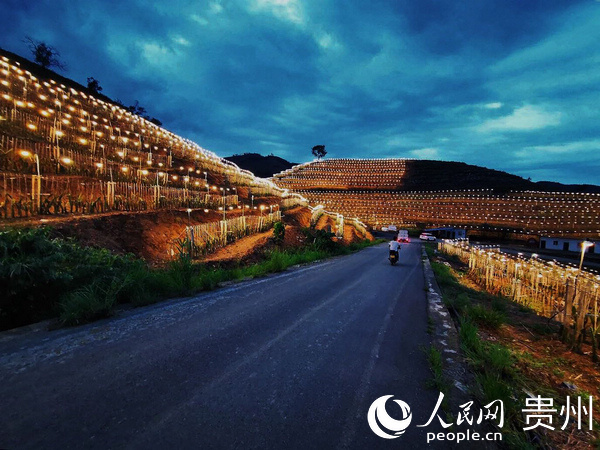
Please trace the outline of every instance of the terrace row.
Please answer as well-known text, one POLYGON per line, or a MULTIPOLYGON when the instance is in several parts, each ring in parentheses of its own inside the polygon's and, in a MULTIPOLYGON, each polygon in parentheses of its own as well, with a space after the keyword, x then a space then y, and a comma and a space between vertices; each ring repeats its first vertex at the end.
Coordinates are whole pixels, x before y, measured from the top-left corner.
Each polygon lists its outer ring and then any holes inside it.
POLYGON ((140 210, 158 208, 231 206, 241 203, 239 197, 246 197, 246 204, 252 204, 254 196, 273 196, 286 199, 286 205, 302 201, 289 195, 269 181, 260 178, 188 140, 182 138, 116 105, 99 99, 53 80, 40 80, 5 57, 1 57, 0 67, 0 218, 29 217, 38 214, 58 214, 78 209, 88 213, 116 210, 140 210))
POLYGON ((357 217, 368 225, 376 227, 392 224, 409 227, 420 226, 458 226, 477 227, 485 224, 491 226, 513 229, 518 232, 531 232, 547 234, 567 233, 600 236, 600 229, 597 218, 600 213, 600 196, 595 194, 520 192, 497 194, 488 191, 474 192, 437 193, 429 192, 417 193, 358 191, 297 191, 313 205, 322 205, 329 210, 334 210, 348 217, 357 217))
POLYGON ((52 80, 42 81, 3 57, 0 63, 0 142, 3 152, 0 170, 39 174, 64 174, 91 175, 114 180, 117 176, 129 181, 147 178, 179 187, 202 190, 210 183, 210 174, 220 175, 220 181, 269 189, 273 195, 281 195, 281 190, 209 151, 113 104, 98 99, 52 80), (47 144, 40 148, 39 143, 47 144))
POLYGON ((313 162, 297 166, 275 175, 273 179, 280 187, 292 190, 325 188, 334 189, 395 189, 401 186, 406 169, 405 161, 400 159, 390 160, 356 160, 336 159, 313 162))

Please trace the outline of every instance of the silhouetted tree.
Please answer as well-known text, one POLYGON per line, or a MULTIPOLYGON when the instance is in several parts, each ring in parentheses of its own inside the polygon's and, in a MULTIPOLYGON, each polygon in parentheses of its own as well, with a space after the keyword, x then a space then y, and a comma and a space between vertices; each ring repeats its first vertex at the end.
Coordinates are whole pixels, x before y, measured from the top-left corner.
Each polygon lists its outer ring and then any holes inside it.
POLYGON ((320 159, 326 155, 327 153, 327 151, 325 149, 325 145, 317 145, 312 148, 312 154, 319 159, 320 159))
POLYGON ((41 41, 37 41, 28 36, 26 36, 23 42, 27 45, 33 56, 36 63, 47 69, 53 67, 62 70, 66 70, 66 65, 59 59, 60 53, 53 47, 41 41))
POLYGON ((140 105, 137 99, 134 104, 130 106, 125 106, 123 102, 118 99, 112 101, 124 109, 145 119, 158 126, 162 126, 164 124, 160 120, 154 117, 150 117, 147 113, 146 109, 140 105))
POLYGON ((145 108, 141 106, 137 100, 136 100, 134 104, 126 108, 128 111, 134 114, 138 115, 142 117, 147 118, 147 112, 145 108))
POLYGON ((87 80, 87 88, 91 91, 97 94, 99 94, 103 89, 100 85, 98 80, 92 77, 88 77, 87 80))

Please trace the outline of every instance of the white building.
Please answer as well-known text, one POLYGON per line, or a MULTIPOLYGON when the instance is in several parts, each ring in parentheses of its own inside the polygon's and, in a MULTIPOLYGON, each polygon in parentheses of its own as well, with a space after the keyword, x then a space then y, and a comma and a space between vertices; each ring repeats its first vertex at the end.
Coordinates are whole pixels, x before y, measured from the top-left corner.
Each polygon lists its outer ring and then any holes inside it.
POLYGON ((423 230, 432 234, 439 238, 446 239, 466 239, 466 230, 454 227, 441 227, 437 228, 431 228, 423 230))
MULTIPOLYGON (((585 239, 579 239, 559 237, 540 237, 540 249, 558 250, 568 252, 581 252, 581 244, 585 239)), ((586 239, 585 240, 596 244, 589 248, 586 253, 600 254, 600 242, 586 239)))

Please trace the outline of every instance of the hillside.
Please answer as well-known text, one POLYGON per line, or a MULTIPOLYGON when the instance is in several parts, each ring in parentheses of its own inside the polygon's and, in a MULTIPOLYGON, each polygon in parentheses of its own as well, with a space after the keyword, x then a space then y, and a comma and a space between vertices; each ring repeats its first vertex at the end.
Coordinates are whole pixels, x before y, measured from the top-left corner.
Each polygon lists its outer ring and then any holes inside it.
MULTIPOLYGON (((562 184, 557 182, 545 181, 534 182, 516 175, 501 171, 459 162, 429 160, 377 159, 370 160, 352 159, 324 159, 320 161, 296 167, 293 171, 293 178, 289 178, 287 174, 276 173, 275 179, 278 184, 289 189, 336 190, 358 190, 362 189, 373 190, 410 191, 439 191, 480 189, 492 189, 498 192, 513 190, 526 191, 600 193, 600 186, 594 185, 562 184)), ((287 167, 292 166, 287 161, 277 158, 287 167)), ((247 155, 250 161, 254 160, 253 155, 247 155)), ((240 167, 250 169, 235 161, 240 167)))
POLYGON ((263 178, 269 178, 275 174, 293 167, 296 163, 289 162, 282 158, 272 155, 264 156, 257 153, 243 153, 245 154, 231 156, 224 158, 239 166, 240 168, 248 170, 252 172, 257 176, 263 178))
POLYGON ((40 80, 48 79, 52 79, 67 86, 76 90, 93 96, 100 100, 111 103, 117 104, 114 100, 101 93, 95 92, 89 89, 85 86, 50 69, 45 68, 19 55, 4 49, 0 47, 0 55, 7 57, 9 59, 18 63, 21 69, 29 72, 40 80))

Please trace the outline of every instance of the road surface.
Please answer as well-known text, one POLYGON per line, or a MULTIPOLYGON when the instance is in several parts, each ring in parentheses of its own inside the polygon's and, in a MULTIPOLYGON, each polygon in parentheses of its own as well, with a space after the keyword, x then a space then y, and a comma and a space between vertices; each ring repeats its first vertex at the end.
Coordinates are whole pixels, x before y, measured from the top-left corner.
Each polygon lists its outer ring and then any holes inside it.
POLYGON ((429 343, 420 243, 403 244, 399 266, 389 265, 386 244, 266 278, 242 283, 189 299, 177 300, 131 311, 109 320, 73 329, 0 335, 0 448, 36 449, 49 448, 130 448, 134 449, 225 448, 425 448, 425 431, 439 431, 435 424, 420 429, 413 425, 427 423, 439 394, 426 386, 431 374, 423 350, 429 343), (367 423, 366 414, 372 402, 382 395, 393 395, 412 406, 413 423, 401 438, 389 441, 373 435, 367 423))

